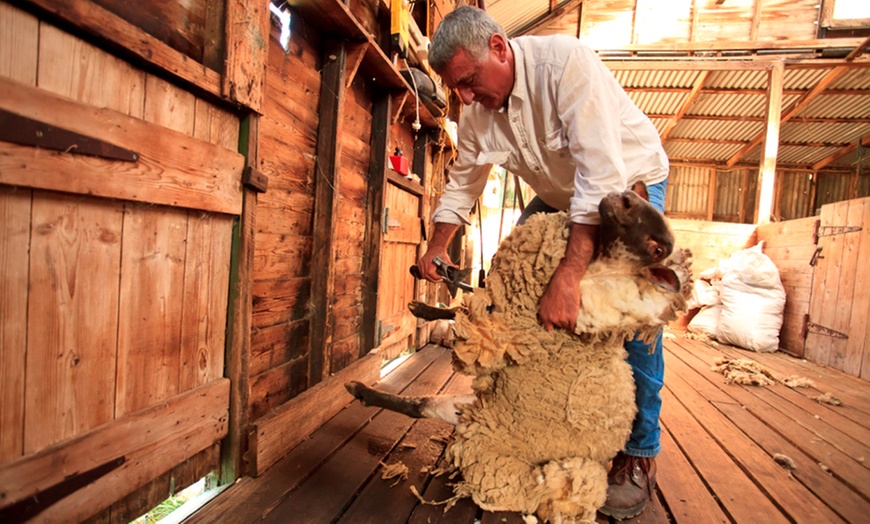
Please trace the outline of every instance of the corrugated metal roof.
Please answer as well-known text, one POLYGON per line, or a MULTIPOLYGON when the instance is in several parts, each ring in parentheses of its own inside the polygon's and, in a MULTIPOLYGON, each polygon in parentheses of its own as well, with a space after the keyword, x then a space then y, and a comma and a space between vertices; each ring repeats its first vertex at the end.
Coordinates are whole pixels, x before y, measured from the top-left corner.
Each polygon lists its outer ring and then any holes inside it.
MULTIPOLYGON (((747 62, 760 59, 745 50, 735 52, 725 49, 724 54, 738 69, 709 71, 702 90, 684 114, 690 118, 681 118, 670 132, 668 140, 664 147, 672 158, 721 165, 764 132, 768 106, 767 90, 769 71, 762 69, 740 69, 738 55, 745 52, 747 62)), ((870 134, 870 94, 847 95, 839 93, 819 95, 790 121, 783 123, 780 130, 780 144, 790 144, 779 148, 778 163, 808 166, 844 150, 842 144, 852 144, 870 134), (826 147, 796 145, 801 143, 830 145, 826 147), (850 121, 863 118, 865 122, 850 121)), ((670 43, 662 41, 661 56, 646 69, 615 70, 613 74, 639 108, 653 117, 652 121, 661 134, 669 127, 670 115, 676 115, 683 106, 701 72, 684 68, 662 69, 670 43)), ((486 0, 487 10, 511 33, 549 14, 549 0, 486 0)), ((601 0, 582 4, 586 19, 607 21, 597 29, 619 32, 626 46, 631 39, 631 31, 625 32, 625 24, 633 25, 632 11, 637 4, 627 1, 601 0)), ((811 90, 838 65, 802 68, 787 62, 783 80, 783 112, 811 90)), ((870 90, 870 68, 857 68, 844 74, 827 89, 846 90, 870 90)), ((762 150, 756 147, 739 160, 750 163, 758 163, 762 150)), ((847 166, 856 161, 856 152, 831 162, 831 166, 847 166)), ((566 19, 576 26, 577 11, 573 9, 566 19)), ((592 27, 583 34, 587 42, 595 40, 592 27)), ((812 49, 805 49, 801 57, 805 63, 813 54, 812 49)), ((686 60, 685 56, 675 53, 674 60, 686 60)), ((705 61, 716 52, 703 54, 705 61)), ((625 50, 626 55, 632 55, 630 47, 625 50)), ((560 0, 559 7, 570 0, 560 0)), ((557 19, 552 25, 561 25, 557 19)))

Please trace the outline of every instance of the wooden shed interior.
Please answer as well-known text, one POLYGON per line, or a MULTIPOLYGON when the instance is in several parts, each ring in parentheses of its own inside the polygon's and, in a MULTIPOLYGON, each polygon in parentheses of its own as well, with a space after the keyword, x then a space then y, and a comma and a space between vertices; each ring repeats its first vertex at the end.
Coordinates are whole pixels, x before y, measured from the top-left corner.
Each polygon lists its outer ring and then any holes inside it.
MULTIPOLYGON (((290 486, 267 501, 258 479, 310 461, 292 488, 315 476, 314 457, 354 452, 349 443, 374 414, 355 405, 342 386, 349 379, 427 392, 460 387, 442 348, 430 347, 430 326, 409 314, 408 302, 447 303, 451 298, 442 286, 414 280, 407 270, 425 249, 431 214, 452 163, 461 104, 453 93, 430 97, 442 87, 426 61, 428 39, 446 13, 473 0, 0 0, 0 522, 130 522, 198 480, 205 492, 192 504, 206 508, 191 520, 245 522, 244 497, 271 510, 288 498, 290 486), (384 365, 425 347, 390 375, 384 365), (398 13, 408 16, 409 29, 393 35, 398 13), (337 438, 327 453, 315 445, 337 438)), ((488 0, 484 6, 511 36, 568 33, 596 50, 624 89, 657 128, 671 165, 665 211, 680 245, 693 249, 695 275, 758 241, 777 266, 787 297, 780 340, 781 360, 764 360, 784 373, 800 368, 853 401, 842 413, 807 407, 806 397, 783 397, 819 420, 836 420, 843 440, 830 439, 822 429, 794 429, 850 455, 823 479, 810 475, 797 481, 821 501, 795 513, 743 463, 735 468, 788 522, 807 518, 851 521, 870 510, 868 464, 870 333, 870 221, 870 2, 854 0, 488 0)), ((495 168, 472 224, 452 245, 451 257, 476 275, 510 228, 512 212, 531 196, 526 185, 495 168)), ((701 514, 720 521, 749 522, 754 499, 722 501, 714 474, 671 457, 676 475, 662 484, 657 521, 698 522, 701 514), (710 513, 677 512, 679 493, 690 486, 708 494, 710 513)), ((699 405, 740 405, 766 396, 704 388, 696 377, 712 359, 713 346, 686 339, 668 343, 680 391, 705 394, 699 405)), ((333 509, 295 520, 292 513, 258 513, 256 518, 282 522, 391 522, 372 514, 388 496, 380 494, 367 505, 344 500, 333 509)), ((444 517, 406 497, 401 523, 418 507, 417 521, 494 522, 518 518, 468 509, 470 517, 444 517)), ((394 439, 450 434, 444 427, 409 423, 394 439)), ((315 504, 329 477, 293 507, 315 504)), ((706 416, 688 406, 675 425, 706 416)), ((802 436, 780 436, 809 457, 802 436)), ((367 483, 378 474, 376 459, 361 476, 367 483)), ((685 443, 701 438, 688 432, 677 447, 689 457, 685 443)), ((753 454, 773 454, 757 437, 753 454)), ((316 474, 341 476, 340 465, 316 474)), ((368 452, 382 459, 390 449, 368 452)))

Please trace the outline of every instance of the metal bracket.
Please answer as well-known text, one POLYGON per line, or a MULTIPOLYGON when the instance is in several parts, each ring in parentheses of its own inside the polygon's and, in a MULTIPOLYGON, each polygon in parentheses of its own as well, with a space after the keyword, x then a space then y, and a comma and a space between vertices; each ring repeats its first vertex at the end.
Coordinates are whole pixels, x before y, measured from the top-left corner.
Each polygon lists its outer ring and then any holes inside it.
POLYGON ((810 266, 815 266, 817 263, 818 259, 821 259, 826 258, 820 254, 823 248, 823 246, 818 246, 815 250, 813 254, 809 263, 810 266))
POLYGON ((126 457, 122 456, 83 472, 71 474, 63 480, 30 496, 8 506, 0 509, 0 522, 23 522, 28 521, 63 498, 95 481, 123 465, 126 461, 126 457))
POLYGON ((809 333, 814 333, 822 335, 829 336, 833 338, 842 339, 849 339, 848 334, 836 331, 830 328, 811 322, 807 322, 807 329, 809 333))
POLYGON ((82 154, 101 158, 131 162, 139 161, 139 153, 119 147, 99 139, 87 136, 0 109, 0 141, 64 152, 82 154))
POLYGON ((828 236, 832 236, 841 234, 845 234, 853 232, 858 232, 862 230, 862 226, 822 226, 819 228, 818 235, 819 237, 828 236))

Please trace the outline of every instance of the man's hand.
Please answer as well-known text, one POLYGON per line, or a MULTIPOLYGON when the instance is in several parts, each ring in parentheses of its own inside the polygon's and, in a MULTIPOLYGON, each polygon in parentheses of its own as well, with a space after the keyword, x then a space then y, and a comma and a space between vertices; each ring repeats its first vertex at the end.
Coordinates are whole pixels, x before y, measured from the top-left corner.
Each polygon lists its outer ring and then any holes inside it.
POLYGON ((573 332, 576 324, 576 320, 581 306, 581 298, 579 284, 580 279, 575 273, 568 270, 563 270, 561 264, 554 274, 540 301, 539 315, 543 326, 549 331, 555 327, 565 329, 573 332))
POLYGON ((417 266, 420 271, 421 277, 432 282, 439 282, 443 279, 437 272, 433 261, 436 256, 448 264, 453 265, 446 251, 447 245, 459 226, 455 224, 441 223, 436 223, 434 229, 431 240, 429 242, 427 252, 417 261, 417 266))
POLYGON ((542 325, 549 331, 555 327, 574 331, 576 324, 576 319, 581 306, 581 297, 579 284, 594 253, 595 240, 597 235, 597 226, 581 224, 572 224, 565 255, 553 275, 539 303, 539 314, 542 325))

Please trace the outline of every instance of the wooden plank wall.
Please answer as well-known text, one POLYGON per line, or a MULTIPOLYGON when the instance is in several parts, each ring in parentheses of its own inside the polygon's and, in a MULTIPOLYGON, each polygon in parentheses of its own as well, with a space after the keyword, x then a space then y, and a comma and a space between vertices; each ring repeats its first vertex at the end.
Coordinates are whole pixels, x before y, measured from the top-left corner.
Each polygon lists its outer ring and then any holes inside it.
POLYGON ((778 220, 790 220, 814 215, 813 204, 814 192, 813 181, 814 175, 806 171, 779 171, 777 175, 775 190, 776 197, 773 213, 778 220))
POLYGON ((748 179, 746 175, 746 169, 740 169, 738 170, 718 171, 716 175, 716 187, 713 220, 723 222, 735 222, 739 223, 744 215, 741 211, 744 198, 743 197, 744 192, 743 187, 748 179))
MULTIPOLYGON (((232 215, 74 194, 91 192, 75 186, 71 177, 54 182, 59 192, 0 184, 2 275, 0 282, 0 359, 2 375, 0 394, 0 469, 39 453, 53 457, 73 438, 100 446, 101 429, 124 423, 150 407, 173 399, 200 386, 213 385, 222 377, 232 215)), ((218 153, 238 148, 238 118, 9 5, 0 2, 0 77, 22 83, 3 93, 5 97, 26 91, 25 84, 39 89, 25 92, 42 108, 52 108, 71 125, 86 126, 90 118, 110 119, 127 132, 139 126, 159 143, 161 131, 195 157, 226 158, 228 168, 241 173, 242 156, 218 153), (89 107, 105 108, 97 112, 84 111, 72 122, 70 115, 89 107)), ((200 427, 198 436, 169 454, 123 447, 120 452, 128 455, 128 465, 106 478, 111 482, 51 509, 73 520, 82 520, 162 474, 162 480, 132 494, 124 504, 106 510, 97 519, 132 519, 169 494, 170 484, 193 481, 218 466, 217 438, 200 427), (192 456, 185 465, 171 469, 192 456)), ((225 382, 210 399, 225 415, 228 393, 225 382)), ((122 178, 107 161, 91 160, 83 164, 103 169, 103 176, 122 178)), ((138 143, 143 165, 162 166, 144 143, 138 143)), ((43 162, 47 170, 70 157, 48 154, 31 159, 43 162)), ((150 190, 133 178, 127 183, 146 200, 160 191, 150 190)), ((25 153, 24 146, 4 146, 9 159, 25 153)), ((16 167, 0 169, 9 180, 19 180, 16 167)), ((32 170, 29 178, 37 186, 47 178, 32 170)), ((195 167, 177 165, 179 176, 195 167)))
POLYGON ((363 313, 363 265, 365 244, 369 161, 371 155, 372 99, 368 82, 359 74, 347 91, 342 137, 340 174, 336 194, 338 201, 336 221, 335 293, 333 305, 334 322, 331 346, 325 359, 326 374, 334 373, 346 367, 373 348, 362 348, 361 328, 363 313))
POLYGON ((307 305, 310 299, 314 185, 314 156, 319 118, 317 111, 320 91, 320 59, 316 34, 307 30, 298 17, 293 17, 289 54, 277 44, 277 30, 273 28, 269 46, 263 114, 259 123, 258 143, 259 169, 269 177, 269 190, 258 197, 256 212, 257 227, 254 244, 252 332, 250 366, 250 421, 255 419, 306 389, 308 385, 308 357, 310 320, 307 305))
POLYGON ((693 254, 692 270, 695 279, 701 271, 718 266, 719 261, 729 257, 735 252, 756 244, 755 226, 747 224, 734 224, 670 218, 669 222, 674 233, 677 245, 691 249, 693 254))
MULTIPOLYGON (((182 3, 169 0, 156 0, 140 3, 133 3, 122 0, 92 0, 97 4, 143 30, 196 61, 203 62, 207 48, 219 48, 222 44, 222 34, 214 35, 206 46, 206 25, 210 22, 222 28, 222 19, 224 11, 223 2, 209 2, 205 0, 193 0, 182 3), (208 17, 219 17, 217 20, 208 17)), ((213 63, 211 67, 216 70, 221 70, 213 63)))
POLYGON ((809 264, 816 247, 813 236, 817 217, 797 219, 760 225, 757 229, 758 242, 764 242, 763 251, 775 264, 779 271, 781 280, 786 291, 786 300, 782 330, 780 334, 780 347, 793 355, 800 357, 804 356, 806 333, 805 321, 809 308, 810 295, 812 287, 813 269, 809 264))

